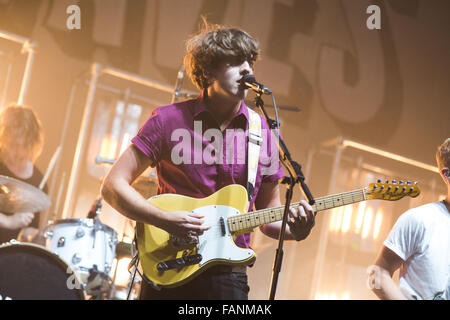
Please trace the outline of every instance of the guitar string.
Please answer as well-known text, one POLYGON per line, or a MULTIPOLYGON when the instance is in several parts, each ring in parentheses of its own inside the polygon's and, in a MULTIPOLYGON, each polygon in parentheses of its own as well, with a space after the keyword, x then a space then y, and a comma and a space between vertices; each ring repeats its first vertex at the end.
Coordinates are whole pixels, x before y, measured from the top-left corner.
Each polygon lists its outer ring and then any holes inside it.
MULTIPOLYGON (((281 218, 279 216, 284 210, 284 206, 278 207, 268 209, 264 209, 228 217, 227 220, 230 228, 231 224, 238 226, 238 230, 231 230, 233 231, 244 230, 247 228, 253 228, 263 224, 265 224, 276 221, 281 218), (255 221, 260 218, 261 220, 255 221), (269 215, 269 217, 263 217, 269 215), (270 219, 272 217, 273 221, 270 219)), ((318 211, 330 209, 360 202, 365 200, 364 193, 371 193, 377 188, 364 188, 362 189, 350 191, 339 194, 321 197, 314 200, 316 201, 314 206, 316 211, 318 211), (336 201, 343 200, 340 202, 336 205, 336 201), (355 200, 355 196, 361 196, 355 200), (326 206, 331 204, 331 208, 326 206)), ((222 229, 222 224, 211 225, 209 230, 222 229)), ((290 204, 292 208, 300 206, 300 202, 290 204)), ((404 189, 400 194, 404 193, 404 189)))
MULTIPOLYGON (((331 208, 349 204, 357 202, 364 200, 364 198, 355 200, 354 197, 356 195, 363 195, 363 189, 359 189, 361 190, 356 190, 347 192, 337 195, 328 196, 319 198, 316 199, 316 203, 324 204, 324 209, 319 210, 331 209, 331 208), (342 199, 343 204, 335 205, 335 199, 339 200, 342 199), (327 204, 332 204, 333 206, 327 209, 327 204)), ((229 217, 228 220, 232 223, 244 224, 246 219, 246 221, 250 221, 253 217, 254 220, 256 216, 261 216, 264 218, 257 221, 268 220, 263 217, 272 214, 272 219, 275 219, 275 216, 280 214, 284 210, 284 206, 276 207, 277 208, 264 209, 235 216, 229 217)), ((291 207, 297 207, 301 204, 298 202, 291 204, 291 207)), ((272 222, 269 216, 269 222, 265 222, 262 224, 272 222)), ((317 212, 317 205, 316 210, 317 212)))

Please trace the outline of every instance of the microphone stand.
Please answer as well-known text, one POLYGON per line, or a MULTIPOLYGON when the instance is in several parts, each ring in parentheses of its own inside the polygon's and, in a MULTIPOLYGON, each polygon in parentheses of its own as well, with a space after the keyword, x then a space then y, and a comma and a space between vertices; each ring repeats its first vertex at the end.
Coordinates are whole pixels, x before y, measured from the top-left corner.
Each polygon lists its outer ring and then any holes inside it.
POLYGON ((290 204, 292 199, 293 191, 294 186, 298 183, 300 183, 301 190, 307 199, 310 205, 313 205, 315 201, 308 187, 304 182, 305 178, 301 170, 301 165, 294 161, 292 159, 286 145, 280 136, 278 132, 279 127, 277 121, 270 119, 264 108, 264 103, 261 97, 262 93, 260 92, 256 92, 255 104, 262 111, 271 130, 273 130, 277 139, 277 144, 279 151, 279 159, 289 172, 290 177, 284 177, 281 184, 287 184, 286 199, 281 228, 279 236, 279 241, 274 262, 270 295, 269 299, 274 301, 279 274, 281 270, 283 255, 283 246, 287 221, 288 217, 290 204))

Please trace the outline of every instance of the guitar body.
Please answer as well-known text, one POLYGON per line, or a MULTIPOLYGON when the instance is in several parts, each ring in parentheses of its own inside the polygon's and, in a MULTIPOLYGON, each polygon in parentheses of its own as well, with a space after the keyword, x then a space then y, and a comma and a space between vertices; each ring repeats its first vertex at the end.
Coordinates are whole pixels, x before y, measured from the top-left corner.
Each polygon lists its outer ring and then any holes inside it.
MULTIPOLYGON (((218 264, 235 265, 248 265, 256 259, 253 250, 240 248, 234 243, 233 238, 239 234, 250 232, 257 226, 282 220, 284 211, 284 206, 259 210, 247 214, 247 190, 240 185, 230 185, 205 198, 194 198, 173 194, 163 194, 148 199, 149 204, 166 211, 194 211, 205 217, 205 225, 212 226, 194 241, 189 241, 173 237, 165 231, 156 227, 140 223, 136 224, 136 234, 140 260, 145 276, 155 284, 165 287, 176 287, 192 279, 210 267, 218 264)), ((420 190, 416 184, 412 185, 408 180, 406 184, 402 181, 390 183, 383 183, 379 180, 362 189, 324 197, 316 198, 312 208, 316 212, 371 199, 377 199, 393 201, 401 199, 405 196, 416 197, 420 194, 420 190)), ((292 203, 290 207, 299 207, 300 203, 292 203)))
POLYGON ((212 227, 197 238, 199 243, 195 244, 180 245, 174 241, 170 234, 163 230, 154 226, 140 223, 137 224, 137 240, 140 261, 146 277, 155 284, 165 287, 176 287, 190 280, 210 267, 218 264, 239 265, 248 265, 256 259, 253 250, 237 247, 233 240, 234 234, 230 231, 227 222, 228 217, 246 212, 247 206, 247 190, 240 185, 230 185, 205 198, 194 198, 173 194, 163 194, 148 199, 149 203, 158 208, 167 211, 193 211, 205 216, 205 224, 212 227), (200 262, 192 265, 184 266, 163 271, 157 269, 158 264, 165 261, 169 261, 183 257, 201 254, 200 262))

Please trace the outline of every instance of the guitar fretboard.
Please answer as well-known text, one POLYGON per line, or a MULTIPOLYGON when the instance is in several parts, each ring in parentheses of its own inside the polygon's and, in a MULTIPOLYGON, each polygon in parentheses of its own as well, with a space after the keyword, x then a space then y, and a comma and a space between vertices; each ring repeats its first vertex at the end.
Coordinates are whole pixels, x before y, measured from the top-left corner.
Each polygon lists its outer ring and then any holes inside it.
MULTIPOLYGON (((259 210, 234 216, 228 218, 228 225, 231 232, 246 230, 250 230, 258 226, 282 220, 284 211, 284 206, 283 206, 259 210)), ((355 190, 347 192, 323 197, 315 199, 315 203, 312 207, 315 212, 334 208, 359 202, 366 200, 364 189, 355 190)), ((299 206, 299 201, 291 204, 290 208, 295 208, 299 206)))

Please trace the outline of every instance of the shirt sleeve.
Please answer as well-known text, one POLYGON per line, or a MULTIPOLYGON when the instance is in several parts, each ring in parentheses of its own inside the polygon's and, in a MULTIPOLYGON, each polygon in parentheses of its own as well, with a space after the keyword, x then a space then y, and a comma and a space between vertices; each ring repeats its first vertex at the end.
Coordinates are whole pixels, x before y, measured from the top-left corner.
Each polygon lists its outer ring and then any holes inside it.
POLYGON ((159 109, 155 109, 145 123, 140 129, 138 133, 131 141, 137 148, 141 151, 151 160, 154 166, 160 160, 164 143, 164 135, 162 123, 161 116, 158 110, 159 109))
POLYGON ((415 254, 421 251, 421 244, 423 240, 425 230, 423 222, 415 215, 413 210, 409 210, 400 216, 388 236, 384 243, 385 246, 397 254, 402 260, 406 261, 415 254))

